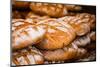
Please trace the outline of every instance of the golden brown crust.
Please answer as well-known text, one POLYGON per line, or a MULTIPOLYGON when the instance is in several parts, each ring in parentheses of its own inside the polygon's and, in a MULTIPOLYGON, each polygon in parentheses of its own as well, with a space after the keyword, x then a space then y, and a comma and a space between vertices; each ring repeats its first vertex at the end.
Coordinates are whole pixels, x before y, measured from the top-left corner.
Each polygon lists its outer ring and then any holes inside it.
POLYGON ((49 16, 41 16, 36 14, 32 12, 29 12, 27 16, 26 17, 26 21, 30 21, 28 22, 35 24, 33 23, 37 23, 43 20, 45 20, 49 18, 49 16))
POLYGON ((45 29, 44 29, 40 26, 29 24, 31 23, 26 22, 22 19, 14 19, 16 20, 11 20, 13 21, 12 24, 12 48, 15 49, 20 49, 28 46, 31 45, 35 44, 41 41, 44 36, 45 32, 45 29))
POLYGON ((63 47, 68 45, 72 42, 76 35, 73 28, 69 25, 67 23, 66 27, 65 27, 54 19, 46 19, 48 20, 41 21, 38 23, 36 24, 45 25, 47 30, 43 40, 38 44, 40 45, 37 45, 37 48, 49 50, 55 50, 53 49, 63 48, 63 47))
POLYGON ((66 16, 58 19, 59 21, 63 21, 71 25, 75 30, 78 36, 80 36, 84 35, 89 32, 90 32, 91 28, 91 25, 93 29, 93 25, 94 27, 95 29, 95 26, 93 24, 95 23, 95 15, 90 14, 86 13, 79 13, 77 14, 73 16, 66 16))
POLYGON ((33 12, 43 15, 47 15, 53 17, 59 17, 64 16, 68 14, 69 14, 68 11, 69 10, 81 10, 81 7, 80 6, 70 5, 54 4, 44 3, 31 3, 30 5, 30 9, 31 8, 33 12))
POLYGON ((12 59, 13 66, 14 65, 23 65, 36 64, 43 64, 44 62, 43 56, 39 50, 34 47, 28 46, 30 47, 28 47, 25 49, 20 50, 13 52, 12 59))
POLYGON ((93 44, 89 45, 91 41, 91 38, 89 34, 85 35, 86 36, 76 38, 72 43, 71 41, 71 44, 66 46, 66 47, 61 48, 63 49, 49 50, 39 50, 42 52, 45 59, 45 60, 50 61, 66 61, 64 60, 68 61, 71 60, 78 59, 82 58, 85 54, 87 50, 86 49, 86 48, 89 49, 93 50, 95 46, 96 45, 91 45, 93 44), (85 50, 84 48, 85 46, 85 50))
POLYGON ((81 48, 80 48, 66 47, 62 49, 52 50, 54 51, 46 50, 48 51, 44 50, 41 50, 42 53, 45 59, 45 60, 50 61, 63 61, 68 60, 66 61, 73 59, 78 59, 82 57, 82 55, 83 57, 86 52, 86 50, 81 48))

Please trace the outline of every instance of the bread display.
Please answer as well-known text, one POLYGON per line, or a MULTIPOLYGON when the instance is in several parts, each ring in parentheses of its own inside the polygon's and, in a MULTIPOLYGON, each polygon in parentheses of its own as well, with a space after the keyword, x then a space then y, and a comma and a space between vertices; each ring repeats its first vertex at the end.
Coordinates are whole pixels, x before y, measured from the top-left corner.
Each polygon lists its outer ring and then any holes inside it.
POLYGON ((61 4, 57 3, 33 2, 18 1, 14 0, 12 4, 12 12, 11 17, 12 15, 11 26, 11 36, 12 42, 11 40, 12 46, 12 58, 12 66, 34 65, 43 64, 47 64, 64 63, 73 62, 90 61, 95 61, 96 59, 96 14, 95 12, 87 11, 88 10, 83 7, 91 8, 91 9, 96 7, 92 6, 85 6, 79 5, 61 4))

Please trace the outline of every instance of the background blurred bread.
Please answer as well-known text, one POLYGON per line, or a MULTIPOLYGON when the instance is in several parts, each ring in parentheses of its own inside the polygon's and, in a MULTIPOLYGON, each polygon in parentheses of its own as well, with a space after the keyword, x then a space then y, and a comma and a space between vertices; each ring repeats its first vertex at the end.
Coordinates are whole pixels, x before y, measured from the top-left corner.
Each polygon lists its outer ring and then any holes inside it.
POLYGON ((81 8, 80 6, 72 5, 67 5, 57 4, 43 3, 34 3, 34 2, 30 4, 30 7, 33 12, 41 15, 47 15, 53 17, 61 17, 66 15, 70 15, 69 11, 68 13, 69 10, 73 11, 77 11, 82 9, 81 8))

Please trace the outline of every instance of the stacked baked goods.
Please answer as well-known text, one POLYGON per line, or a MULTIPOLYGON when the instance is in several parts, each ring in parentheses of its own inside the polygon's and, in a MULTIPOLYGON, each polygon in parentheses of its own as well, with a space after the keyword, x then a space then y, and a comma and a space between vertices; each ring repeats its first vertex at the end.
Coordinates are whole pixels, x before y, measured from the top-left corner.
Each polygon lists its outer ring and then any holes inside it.
POLYGON ((18 1, 14 1, 12 5, 12 45, 12 65, 20 65, 39 64, 43 64, 62 63, 71 62, 86 61, 95 60, 96 42, 96 34, 95 29, 96 24, 95 13, 93 14, 82 11, 83 10, 82 6, 74 5, 59 4, 47 3, 28 2, 18 1))

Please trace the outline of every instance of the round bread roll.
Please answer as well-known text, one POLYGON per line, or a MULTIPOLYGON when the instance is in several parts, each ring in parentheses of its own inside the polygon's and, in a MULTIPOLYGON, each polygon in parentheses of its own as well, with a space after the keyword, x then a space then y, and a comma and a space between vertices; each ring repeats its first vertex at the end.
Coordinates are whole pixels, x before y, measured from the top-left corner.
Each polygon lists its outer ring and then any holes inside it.
POLYGON ((30 47, 25 48, 27 49, 23 49, 13 52, 12 55, 12 66, 19 65, 23 65, 36 64, 43 64, 44 62, 44 60, 43 56, 39 50, 34 47, 28 46, 30 47))
POLYGON ((12 48, 15 49, 20 49, 28 46, 31 45, 35 44, 41 41, 43 38, 46 30, 41 27, 43 26, 39 25, 34 25, 30 23, 26 22, 22 19, 13 19, 12 22, 12 48))

